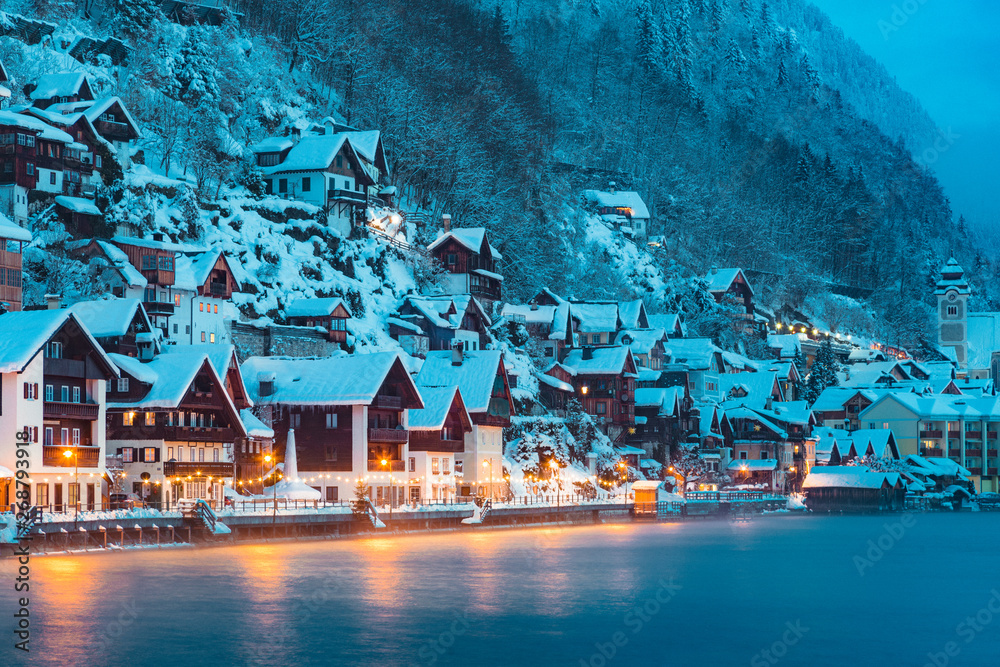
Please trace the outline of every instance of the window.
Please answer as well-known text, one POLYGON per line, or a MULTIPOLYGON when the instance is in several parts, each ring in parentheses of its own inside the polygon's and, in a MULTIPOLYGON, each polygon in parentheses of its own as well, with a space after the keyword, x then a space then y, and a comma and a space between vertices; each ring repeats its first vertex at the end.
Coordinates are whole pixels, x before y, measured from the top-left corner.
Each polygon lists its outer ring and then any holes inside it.
POLYGON ((296 429, 301 426, 301 413, 291 413, 289 416, 289 422, 290 428, 296 429))
POLYGON ((169 271, 174 271, 174 258, 172 257, 162 256, 164 257, 159 257, 158 261, 160 270, 169 271))
POLYGON ((57 359, 62 358, 62 354, 63 348, 62 343, 57 341, 53 341, 48 344, 47 349, 47 356, 50 358, 57 359))
POLYGON ((335 412, 331 412, 326 414, 326 428, 331 429, 336 429, 338 426, 338 416, 335 412))
POLYGON ((95 165, 98 169, 102 167, 102 156, 98 155, 95 155, 95 165))
POLYGON ((201 342, 206 342, 206 334, 203 330, 203 332, 201 332, 200 337, 201 342))
POLYGON ((454 253, 447 254, 447 259, 446 263, 450 266, 457 265, 457 255, 454 253))
POLYGON ((454 467, 454 471, 456 475, 461 475, 463 472, 463 461, 457 460, 456 459, 454 467))
POLYGON ((56 183, 56 176, 55 172, 50 172, 49 177, 49 181, 51 185, 55 185, 56 183))
POLYGON ((213 309, 214 307, 214 314, 218 314, 218 304, 214 304, 213 309))
POLYGON ((144 415, 144 424, 147 426, 155 426, 155 412, 146 412, 144 415))
POLYGON ((199 305, 199 312, 204 312, 204 308, 205 306, 204 302, 200 302, 199 305))
POLYGON ((432 458, 432 474, 440 474, 440 458, 432 458))
POLYGON ((332 445, 325 445, 325 460, 331 462, 338 460, 338 453, 336 447, 332 445))
POLYGON ((36 505, 44 507, 48 505, 49 493, 49 486, 46 482, 41 484, 36 484, 36 505))
POLYGON ((127 412, 123 414, 123 426, 133 426, 134 422, 135 412, 127 412))
MULTIPOLYGON (((181 304, 181 297, 179 294, 175 294, 174 297, 174 305, 178 308, 181 304)), ((177 326, 175 323, 174 328, 174 333, 177 333, 177 326)))
POLYGON ((61 388, 61 396, 60 400, 64 403, 69 403, 69 387, 64 385, 61 388))
POLYGON ((957 316, 958 312, 957 306, 953 305, 949 305, 948 307, 947 305, 947 315, 952 316, 957 316))
POLYGON ((80 428, 72 428, 72 446, 80 446, 80 428))
POLYGON ((45 427, 44 436, 44 445, 51 446, 55 443, 53 442, 54 434, 53 427, 45 427))
POLYGON ((157 458, 157 449, 153 447, 142 448, 141 452, 142 458, 140 459, 144 462, 156 462, 157 458))
POLYGON ((189 461, 191 462, 195 462, 196 460, 196 447, 190 445, 189 450, 189 461))
POLYGON ((167 458, 168 461, 173 459, 174 457, 174 448, 172 447, 168 447, 167 458))
POLYGON ((596 414, 601 415, 606 414, 606 404, 604 401, 596 402, 596 414))
POLYGON ((81 403, 81 388, 74 385, 73 390, 73 403, 81 403))
POLYGON ((118 392, 128 392, 129 388, 129 378, 123 377, 118 379, 117 384, 117 388, 118 392))
POLYGON ((308 177, 303 177, 302 180, 302 187, 301 185, 302 192, 309 192, 311 189, 311 179, 308 177))
POLYGON ((157 266, 157 258, 153 255, 143 255, 141 258, 141 269, 145 271, 146 270, 156 270, 157 266))
POLYGON ((408 462, 408 471, 412 473, 413 472, 415 472, 415 457, 409 457, 408 462))
POLYGON ((338 502, 338 487, 332 486, 326 486, 326 501, 330 503, 334 503, 338 502))
POLYGON ((60 428, 60 445, 65 447, 70 445, 70 432, 69 428, 60 428))
POLYGON ((444 474, 450 474, 450 459, 446 458, 442 458, 442 468, 444 474))
POLYGON ((214 343, 216 342, 215 337, 216 336, 215 333, 211 333, 210 336, 210 343, 214 343))
POLYGON ((287 191, 287 179, 282 178, 284 179, 279 179, 279 193, 286 193, 287 191))
POLYGON ((220 453, 218 448, 213 448, 213 462, 219 462, 220 458, 220 453))
POLYGON ((37 400, 38 396, 38 383, 24 383, 24 398, 28 400, 37 400))
POLYGON ((45 401, 54 401, 54 390, 53 385, 45 385, 45 401))
POLYGON ((740 451, 739 454, 739 459, 741 460, 745 460, 748 458, 747 453, 746 451, 740 451))
POLYGON ((34 175, 35 171, 35 167, 33 163, 27 163, 26 166, 26 174, 30 176, 30 175, 34 175))
POLYGON ((198 461, 200 462, 204 462, 205 458, 205 449, 203 448, 198 448, 198 461))
POLYGON ((768 450, 765 449, 761 450, 760 455, 761 460, 765 460, 768 459, 768 454, 769 454, 768 450))

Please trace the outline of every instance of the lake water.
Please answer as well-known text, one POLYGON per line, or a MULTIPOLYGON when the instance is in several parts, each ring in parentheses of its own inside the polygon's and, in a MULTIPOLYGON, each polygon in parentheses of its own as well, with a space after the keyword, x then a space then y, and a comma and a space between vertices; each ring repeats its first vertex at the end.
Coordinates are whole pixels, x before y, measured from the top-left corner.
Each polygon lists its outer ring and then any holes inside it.
POLYGON ((916 514, 905 521, 902 515, 849 517, 771 515, 740 524, 722 520, 669 524, 634 524, 515 530, 485 530, 363 539, 36 558, 31 561, 31 660, 12 649, 15 562, 0 561, 0 612, 5 619, 0 664, 119 665, 593 665, 996 665, 1000 657, 1000 514, 916 514))

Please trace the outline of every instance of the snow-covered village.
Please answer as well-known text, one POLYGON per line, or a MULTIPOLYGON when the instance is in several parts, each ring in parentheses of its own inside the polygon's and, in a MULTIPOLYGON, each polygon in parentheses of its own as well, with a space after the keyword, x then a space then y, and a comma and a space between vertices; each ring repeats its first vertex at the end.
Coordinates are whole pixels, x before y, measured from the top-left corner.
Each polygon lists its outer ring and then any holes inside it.
MULTIPOLYGON (((2 664, 566 664, 602 667, 618 660, 772 664, 985 664, 1000 648, 991 620, 1000 607, 995 577, 1000 501, 1000 228, 984 190, 1000 171, 986 137, 975 156, 941 120, 959 100, 924 88, 897 61, 912 62, 940 9, 918 2, 875 9, 865 3, 797 0, 354 0, 341 6, 309 0, 7 0, 0 10, 0 568, 8 630, 2 664), (884 607, 888 628, 841 621, 869 602, 884 607)), ((955 66, 998 45, 993 34, 952 50, 955 66)))

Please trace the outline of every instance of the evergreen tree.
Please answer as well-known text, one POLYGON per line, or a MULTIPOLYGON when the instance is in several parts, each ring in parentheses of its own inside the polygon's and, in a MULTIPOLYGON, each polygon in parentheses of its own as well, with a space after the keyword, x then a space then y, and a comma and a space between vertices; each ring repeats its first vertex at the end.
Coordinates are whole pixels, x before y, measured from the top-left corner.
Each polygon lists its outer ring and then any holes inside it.
POLYGON ((140 42, 142 37, 148 34, 151 27, 160 14, 160 6, 156 0, 114 0, 112 10, 115 17, 115 29, 136 42, 140 42))
POLYGON ((357 519, 364 519, 366 515, 366 509, 369 499, 370 489, 363 479, 359 479, 355 485, 354 494, 354 499, 351 504, 353 516, 357 519))
POLYGON ((827 387, 840 385, 837 373, 840 369, 840 364, 832 349, 831 343, 828 339, 822 344, 810 369, 804 390, 801 398, 813 404, 822 392, 827 387))
POLYGON ((639 61, 644 73, 648 76, 658 74, 662 67, 663 45, 663 37, 652 13, 648 0, 643 0, 637 7, 638 31, 639 31, 637 43, 639 61))
POLYGON ((209 53, 206 41, 207 29, 200 26, 191 26, 179 52, 174 68, 178 85, 176 93, 178 98, 192 108, 197 107, 203 103, 218 103, 220 92, 216 78, 216 67, 209 53))
POLYGON ((788 77, 786 69, 782 59, 779 63, 777 78, 776 85, 777 83, 778 88, 785 89, 788 85, 788 77))
POLYGON ((729 45, 726 55, 726 61, 733 75, 738 77, 746 72, 748 67, 747 60, 735 39, 731 39, 729 45))

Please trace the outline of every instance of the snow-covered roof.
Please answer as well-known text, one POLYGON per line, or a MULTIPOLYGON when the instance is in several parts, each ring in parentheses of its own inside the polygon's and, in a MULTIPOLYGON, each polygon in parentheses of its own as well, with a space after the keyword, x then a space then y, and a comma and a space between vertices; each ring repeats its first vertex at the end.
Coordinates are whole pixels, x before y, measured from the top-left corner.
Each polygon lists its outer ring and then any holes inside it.
POLYGON ((780 357, 785 358, 790 358, 801 352, 801 341, 798 334, 768 334, 767 339, 767 344, 769 348, 779 351, 780 357))
POLYGON ((644 302, 640 299, 618 302, 618 314, 622 328, 632 329, 649 328, 649 323, 646 316, 644 302))
MULTIPOLYGON (((486 228, 482 227, 476 227, 474 228, 454 228, 446 233, 441 233, 437 239, 426 247, 429 250, 433 250, 444 243, 449 239, 453 239, 472 252, 479 253, 483 245, 487 232, 486 228)), ((502 259, 502 255, 490 244, 490 251, 494 260, 502 259)))
POLYGON ((831 386, 824 389, 817 398, 812 407, 814 411, 823 412, 839 411, 843 410, 847 401, 859 394, 871 402, 875 401, 888 390, 883 389, 877 390, 852 387, 831 386))
POLYGON ((651 327, 658 328, 663 328, 668 334, 679 333, 681 336, 686 335, 686 326, 680 314, 676 313, 666 313, 662 314, 648 315, 647 318, 651 327))
POLYGON ((650 354, 652 350, 658 343, 666 338, 666 334, 664 330, 660 328, 654 328, 650 329, 626 329, 619 332, 614 340, 617 345, 624 345, 624 336, 629 336, 632 340, 630 347, 635 354, 650 354))
POLYGON ((35 88, 28 97, 33 100, 46 100, 55 97, 70 97, 78 94, 87 79, 87 75, 82 72, 62 72, 60 73, 48 74, 38 77, 35 88))
POLYGON ((538 380, 540 382, 554 389, 572 394, 575 391, 572 385, 550 375, 535 372, 534 375, 538 380))
POLYGON ((103 251, 109 262, 121 275, 124 280, 132 287, 143 287, 147 285, 147 281, 143 275, 131 263, 126 253, 116 246, 106 241, 95 239, 96 245, 103 251))
POLYGON ((726 417, 731 420, 736 419, 746 419, 757 423, 775 433, 778 439, 785 439, 788 437, 786 431, 775 423, 758 412, 744 407, 735 407, 725 411, 726 417))
POLYGON ((369 130, 367 131, 351 131, 345 132, 358 155, 369 162, 375 162, 380 136, 380 131, 376 130, 369 130))
POLYGON ((332 315, 335 310, 339 307, 343 307, 347 312, 350 317, 351 311, 345 301, 339 297, 321 298, 312 298, 300 297, 289 302, 285 309, 285 313, 287 317, 324 317, 332 315))
POLYGON ((592 375, 616 375, 629 371, 628 360, 632 353, 629 348, 619 346, 617 347, 604 347, 590 348, 592 354, 590 359, 584 358, 583 350, 579 348, 572 349, 563 361, 563 365, 573 368, 577 374, 592 375))
POLYGON ((825 466, 813 468, 803 483, 803 489, 820 488, 843 488, 880 489, 888 480, 889 486, 894 486, 900 479, 900 475, 896 473, 874 472, 863 466, 825 466))
MULTIPOLYGON (((164 347, 162 354, 189 353, 203 354, 208 358, 216 373, 224 383, 231 364, 239 370, 239 364, 235 346, 227 344, 207 344, 172 344, 164 347)), ((243 395, 249 399, 249 395, 241 372, 237 374, 243 395)))
POLYGON ((114 365, 78 316, 65 309, 51 309, 45 310, 12 312, 0 315, 0 373, 21 372, 42 349, 52 336, 70 320, 75 323, 95 350, 100 360, 104 362, 111 373, 117 375, 117 371, 114 365))
POLYGON ((514 319, 515 316, 523 318, 526 323, 552 325, 554 316, 559 306, 537 306, 512 304, 506 303, 503 307, 501 314, 508 319, 514 319))
POLYGON ((713 356, 721 350, 708 338, 690 338, 688 339, 672 339, 668 345, 670 359, 671 363, 681 363, 686 364, 690 370, 705 370, 710 368, 713 356))
POLYGON ((197 245, 182 243, 177 243, 170 241, 159 241, 151 239, 136 237, 115 235, 110 242, 119 244, 168 251, 183 253, 200 253, 207 252, 208 248, 197 245))
POLYGON ((417 387, 446 387, 458 385, 467 409, 470 413, 487 412, 495 380, 500 372, 502 361, 502 353, 496 350, 463 351, 462 365, 452 365, 452 351, 429 351, 416 379, 417 387))
POLYGON ((60 195, 53 198, 56 204, 76 213, 99 216, 102 214, 100 210, 96 205, 93 200, 64 195, 60 195))
POLYGON ((16 224, 5 215, 0 212, 0 239, 7 239, 26 242, 31 242, 32 236, 30 232, 16 224))
POLYGON ((70 306, 67 310, 77 316, 85 325, 95 338, 102 338, 122 336, 126 335, 138 310, 141 320, 145 323, 144 331, 150 331, 152 327, 148 318, 138 299, 132 298, 114 298, 112 299, 79 302, 70 306))
POLYGON ((251 382, 250 395, 256 403, 304 405, 365 405, 370 404, 395 364, 400 364, 404 376, 409 379, 398 354, 389 352, 371 354, 341 355, 332 357, 312 359, 273 357, 251 357, 242 364, 241 371, 245 377, 256 378, 262 373, 273 373, 273 392, 267 396, 259 396, 259 383, 251 382))
POLYGON ((15 113, 9 110, 0 110, 0 125, 19 127, 23 129, 32 130, 38 132, 38 136, 45 140, 58 142, 66 144, 74 143, 73 137, 69 134, 62 130, 58 129, 39 119, 34 117, 15 113))
POLYGON ((658 416, 678 416, 680 401, 684 395, 683 387, 670 387, 668 388, 636 388, 635 393, 635 408, 654 407, 658 409, 658 416))
POLYGON ((410 295, 403 300, 426 318, 433 327, 445 329, 461 329, 466 315, 471 308, 476 310, 486 326, 491 325, 491 320, 476 298, 467 294, 438 296, 410 295), (453 303, 455 307, 455 314, 445 315, 453 303))
POLYGON ((727 399, 725 404, 742 405, 754 408, 764 408, 768 399, 780 400, 781 396, 776 373, 771 371, 755 372, 725 374, 719 375, 719 384, 722 395, 727 399))
POLYGON ((585 333, 617 332, 619 328, 619 304, 615 302, 571 302, 570 307, 572 317, 578 321, 578 332, 585 333))
POLYGON ((282 173, 300 171, 324 171, 330 166, 341 149, 346 147, 348 153, 356 158, 356 153, 346 134, 342 133, 337 133, 330 135, 321 135, 303 136, 291 149, 282 163, 276 166, 266 168, 264 173, 282 173))
POLYGON ((263 153, 280 152, 284 150, 289 149, 294 146, 295 142, 289 137, 266 137, 252 146, 251 151, 255 153, 263 153))
POLYGON ((190 252, 177 256, 175 260, 175 279, 174 288, 195 291, 206 283, 222 252, 218 250, 209 250, 198 252, 190 252))
POLYGON ((260 420, 250 409, 241 409, 240 416, 249 437, 255 438, 270 439, 274 438, 274 431, 260 420))
POLYGON ((446 419, 453 403, 458 400, 461 412, 465 415, 465 421, 471 424, 471 419, 461 399, 460 391, 457 385, 446 387, 437 387, 425 386, 419 387, 420 394, 424 404, 424 409, 410 410, 408 414, 408 429, 419 431, 440 430, 445 424, 446 419))
POLYGON ((631 218, 648 219, 650 215, 648 208, 638 193, 633 191, 619 191, 611 192, 596 190, 584 190, 583 195, 585 200, 600 207, 625 208, 631 209, 631 218))
MULTIPOLYGON (((738 276, 742 275, 742 269, 738 268, 723 268, 711 270, 705 277, 710 292, 727 292, 738 276)), ((744 275, 743 278, 752 295, 753 291, 744 275)))

